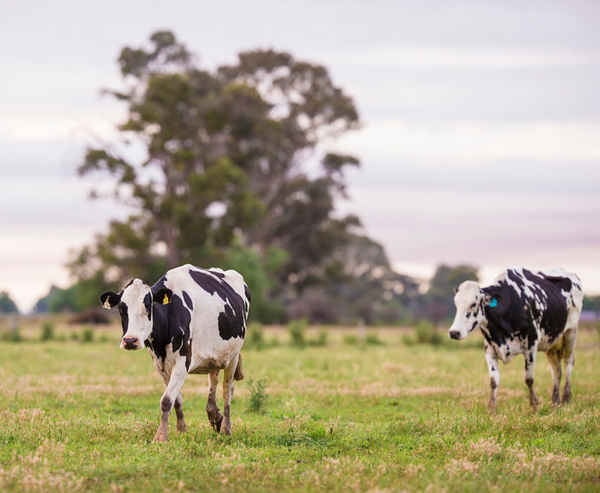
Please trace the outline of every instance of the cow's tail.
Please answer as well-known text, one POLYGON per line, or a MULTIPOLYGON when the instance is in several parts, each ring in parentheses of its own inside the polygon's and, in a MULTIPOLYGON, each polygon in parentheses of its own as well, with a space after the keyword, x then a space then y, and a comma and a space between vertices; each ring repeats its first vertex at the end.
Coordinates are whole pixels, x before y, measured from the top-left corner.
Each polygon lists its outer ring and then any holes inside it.
POLYGON ((240 352, 237 365, 234 374, 234 380, 243 380, 244 377, 242 369, 242 356, 240 352))

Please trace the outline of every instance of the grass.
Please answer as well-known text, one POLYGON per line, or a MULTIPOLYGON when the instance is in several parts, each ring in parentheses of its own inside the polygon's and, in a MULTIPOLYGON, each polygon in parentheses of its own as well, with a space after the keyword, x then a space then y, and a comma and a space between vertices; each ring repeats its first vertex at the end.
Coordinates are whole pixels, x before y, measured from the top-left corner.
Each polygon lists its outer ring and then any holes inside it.
MULTIPOLYGON (((40 342, 38 337, 0 344, 0 491, 83 491, 122 492, 205 491, 213 492, 328 491, 597 491, 600 487, 600 358, 597 333, 590 331, 580 333, 573 384, 573 403, 554 409, 550 404, 551 376, 545 356, 538 358, 535 385, 543 404, 536 414, 528 408, 521 357, 502 367, 497 416, 487 413, 488 380, 482 349, 473 343, 435 346, 424 344, 405 345, 400 331, 378 331, 378 339, 385 344, 346 344, 343 339, 349 332, 331 331, 325 345, 296 349, 285 342, 285 331, 264 331, 277 345, 243 351, 246 380, 237 382, 232 410, 232 437, 216 435, 209 426, 205 411, 207 388, 206 376, 190 375, 183 388, 187 434, 176 433, 174 415, 170 419, 168 444, 151 443, 159 421, 159 399, 164 387, 146 351, 126 352, 118 349, 118 326, 87 344, 69 340, 40 342)), ((318 333, 308 327, 308 337, 318 333)))

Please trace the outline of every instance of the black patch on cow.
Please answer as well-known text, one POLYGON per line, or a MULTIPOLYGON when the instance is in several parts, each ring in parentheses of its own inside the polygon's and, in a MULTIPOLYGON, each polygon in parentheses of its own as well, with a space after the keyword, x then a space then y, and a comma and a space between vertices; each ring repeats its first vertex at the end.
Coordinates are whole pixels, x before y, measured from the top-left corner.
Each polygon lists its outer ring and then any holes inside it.
POLYGON ((225 276, 223 272, 217 271, 218 270, 209 269, 209 272, 214 275, 220 278, 220 279, 224 279, 225 276))
POLYGON ((123 335, 127 332, 128 326, 128 308, 126 303, 124 302, 120 302, 118 306, 119 311, 122 324, 123 335))
POLYGON ((215 293, 225 302, 224 311, 220 313, 218 318, 219 332, 222 339, 227 340, 233 337, 239 337, 243 338, 245 334, 246 311, 245 303, 241 296, 220 276, 218 272, 212 271, 205 272, 197 270, 188 270, 191 277, 200 287, 211 295, 215 293))
POLYGON ((148 319, 149 320, 151 319, 152 309, 152 297, 151 293, 147 293, 144 298, 143 302, 145 307, 148 319))
POLYGON ((161 400, 160 404, 161 408, 161 410, 165 413, 169 412, 171 408, 171 404, 172 404, 170 399, 168 396, 164 396, 161 400))
POLYGON ((248 302, 251 302, 251 295, 248 287, 245 283, 244 285, 244 289, 246 298, 248 302))
POLYGON ((537 342, 537 335, 536 326, 539 326, 552 342, 563 332, 566 323, 567 313, 566 301, 560 290, 572 284, 568 278, 555 278, 549 279, 548 276, 538 275, 528 270, 523 269, 523 276, 515 270, 508 269, 506 273, 508 279, 518 286, 519 292, 504 280, 483 289, 485 293, 498 299, 498 305, 492 309, 488 306, 483 307, 488 323, 489 337, 484 334, 487 340, 501 346, 516 338, 522 341, 527 341, 527 348, 532 348, 537 342), (529 282, 527 286, 534 296, 526 294, 525 278, 529 282))
MULTIPOLYGON (((179 354, 186 357, 186 369, 188 368, 191 360, 191 347, 190 330, 191 314, 178 295, 173 294, 170 303, 165 305, 157 303, 153 303, 152 307, 153 313, 153 326, 151 335, 149 340, 145 341, 145 345, 151 349, 156 356, 164 361, 168 344, 172 344, 172 348, 173 352, 179 351, 179 354)), ((165 283, 167 279, 163 276, 152 288, 153 295, 161 290, 166 288, 165 283)))
POLYGON ((190 310, 193 310, 193 305, 192 300, 188 293, 184 290, 183 289, 182 293, 185 303, 190 310))
POLYGON ((474 321, 472 325, 472 327, 471 331, 474 330, 477 324, 477 321, 474 321))

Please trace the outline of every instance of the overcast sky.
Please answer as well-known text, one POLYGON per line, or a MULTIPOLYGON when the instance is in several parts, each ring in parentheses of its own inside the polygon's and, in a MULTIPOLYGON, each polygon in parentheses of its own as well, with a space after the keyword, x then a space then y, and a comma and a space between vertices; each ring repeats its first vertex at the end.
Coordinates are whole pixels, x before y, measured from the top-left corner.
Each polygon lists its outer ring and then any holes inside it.
POLYGON ((384 244, 394 265, 406 272, 428 277, 438 262, 479 264, 486 280, 508 265, 539 267, 562 266, 580 274, 589 291, 600 293, 600 96, 600 2, 417 1, 213 2, 71 1, 37 2, 0 0, 3 6, 0 21, 0 150, 0 225, 0 289, 8 289, 25 310, 54 283, 64 284, 69 280, 64 266, 69 248, 85 244, 106 227, 108 219, 124 213, 113 204, 86 200, 90 183, 76 178, 74 171, 87 144, 99 138, 110 139, 124 109, 99 93, 100 88, 120 86, 116 58, 123 44, 142 44, 154 29, 171 28, 208 67, 232 60, 238 51, 262 46, 288 50, 298 57, 325 64, 336 81, 355 98, 365 125, 333 146, 361 157, 363 167, 350 175, 351 202, 340 204, 340 210, 359 213, 369 234, 384 244))

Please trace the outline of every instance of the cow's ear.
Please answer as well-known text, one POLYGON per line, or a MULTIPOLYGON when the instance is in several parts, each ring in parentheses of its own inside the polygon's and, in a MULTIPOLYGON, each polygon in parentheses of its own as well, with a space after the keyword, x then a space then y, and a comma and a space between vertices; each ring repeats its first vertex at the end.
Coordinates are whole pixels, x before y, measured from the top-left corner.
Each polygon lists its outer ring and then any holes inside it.
POLYGON ((153 293, 153 302, 156 303, 165 305, 171 303, 173 292, 168 288, 164 287, 160 289, 155 293, 153 293))
POLYGON ((100 300, 103 308, 108 309, 112 308, 120 303, 122 293, 118 294, 109 291, 104 293, 100 296, 100 300))

